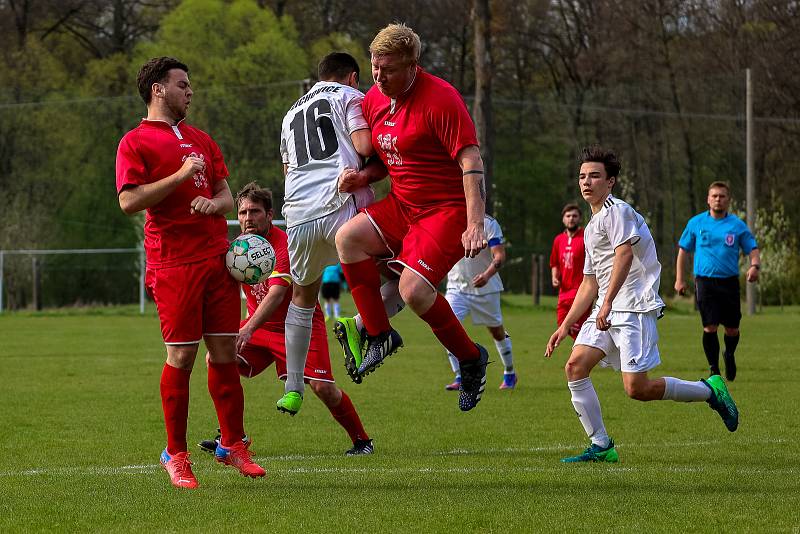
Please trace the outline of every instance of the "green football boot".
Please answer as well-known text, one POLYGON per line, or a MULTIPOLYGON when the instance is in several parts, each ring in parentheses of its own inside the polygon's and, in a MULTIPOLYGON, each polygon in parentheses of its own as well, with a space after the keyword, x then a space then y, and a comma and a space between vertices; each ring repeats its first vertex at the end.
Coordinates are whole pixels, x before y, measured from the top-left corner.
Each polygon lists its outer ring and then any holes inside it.
POLYGON ((730 432, 734 432, 738 428, 739 418, 739 414, 736 404, 731 396, 723 379, 718 374, 705 379, 701 379, 703 383, 711 389, 711 395, 707 401, 710 407, 719 413, 726 427, 730 432))
POLYGON ((613 440, 610 440, 608 447, 603 448, 593 443, 582 453, 578 455, 570 457, 562 458, 560 462, 567 463, 590 462, 600 462, 615 463, 619 461, 619 457, 614 445, 613 440))
POLYGON ((278 411, 287 413, 293 416, 297 414, 301 408, 303 400, 303 396, 298 392, 290 391, 277 401, 276 406, 278 411))
POLYGON ((357 329, 355 318, 343 317, 336 320, 333 328, 334 334, 342 347, 345 358, 345 367, 350 378, 356 383, 361 383, 363 378, 357 371, 362 364, 363 358, 362 352, 364 343, 366 339, 366 332, 357 329))

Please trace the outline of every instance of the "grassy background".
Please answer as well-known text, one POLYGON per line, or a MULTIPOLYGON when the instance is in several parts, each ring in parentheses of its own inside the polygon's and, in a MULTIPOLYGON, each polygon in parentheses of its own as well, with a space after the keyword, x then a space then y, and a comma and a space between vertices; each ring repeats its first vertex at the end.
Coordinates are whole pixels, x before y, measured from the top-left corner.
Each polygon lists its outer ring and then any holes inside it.
MULTIPOLYGON (((586 447, 585 435, 572 410, 562 368, 569 351, 564 345, 549 362, 541 354, 554 325, 554 300, 533 308, 529 297, 509 296, 503 301, 507 328, 512 336, 520 382, 515 392, 497 391, 503 369, 498 362, 490 365, 488 390, 478 408, 466 414, 457 409, 457 394, 443 390, 452 377, 443 351, 421 321, 406 311, 394 321, 407 346, 358 386, 349 382, 336 347, 332 346, 335 376, 352 398, 377 446, 375 456, 345 459, 348 437, 310 392, 301 414, 292 419, 273 409, 282 389, 271 370, 246 382, 246 423, 257 458, 268 471, 267 479, 252 481, 197 451, 192 457, 201 488, 195 492, 174 490, 156 462, 165 442, 158 386, 164 351, 154 311, 140 317, 134 308, 94 309, 0 315, 0 420, 4 433, 0 445, 0 531, 336 531, 645 531, 800 531, 800 483, 796 435, 800 426, 797 346, 790 334, 800 327, 800 309, 767 309, 760 315, 744 319, 738 353, 739 378, 729 387, 741 410, 741 428, 731 435, 705 403, 637 402, 625 397, 618 373, 599 369, 592 376, 603 405, 607 428, 617 443, 622 462, 616 465, 560 465, 558 459, 586 447)), ((694 379, 705 375, 699 318, 682 302, 659 323, 663 365, 654 373, 694 379)), ((193 373, 189 431, 190 444, 213 435, 217 426, 202 364, 193 373)), ((469 326, 476 339, 492 347, 487 331, 469 326)))

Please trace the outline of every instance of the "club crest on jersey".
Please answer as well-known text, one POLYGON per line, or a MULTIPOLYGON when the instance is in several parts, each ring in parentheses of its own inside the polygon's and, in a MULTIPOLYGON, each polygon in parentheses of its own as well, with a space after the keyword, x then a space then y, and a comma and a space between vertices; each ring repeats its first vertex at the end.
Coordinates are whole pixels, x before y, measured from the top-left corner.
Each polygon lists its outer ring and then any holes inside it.
MULTIPOLYGON (((196 172, 193 178, 195 187, 199 189, 204 189, 208 187, 208 181, 205 176, 204 172, 196 172)), ((199 154, 194 151, 189 154, 184 156, 181 161, 183 162, 189 157, 193 157, 198 158, 205 161, 204 154, 201 153, 199 154)))
POLYGON ((391 134, 383 134, 385 135, 378 134, 377 137, 378 145, 384 153, 386 157, 386 161, 387 165, 402 165, 403 161, 401 156, 397 148, 397 136, 392 137, 391 134))
POLYGON ((735 238, 735 235, 732 233, 727 233, 725 237, 725 244, 728 246, 733 246, 735 238))

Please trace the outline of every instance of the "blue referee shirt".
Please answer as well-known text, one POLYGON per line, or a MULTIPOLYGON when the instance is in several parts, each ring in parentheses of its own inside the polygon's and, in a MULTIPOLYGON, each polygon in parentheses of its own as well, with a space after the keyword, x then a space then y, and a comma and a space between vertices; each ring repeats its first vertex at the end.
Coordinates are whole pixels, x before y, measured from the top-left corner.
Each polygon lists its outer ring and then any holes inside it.
POLYGON ((709 210, 691 218, 681 236, 679 246, 688 252, 694 252, 694 272, 695 276, 722 278, 738 276, 739 272, 738 261, 740 248, 746 255, 759 246, 747 225, 738 217, 729 213, 724 218, 716 219, 711 215, 709 210))
POLYGON ((335 264, 337 265, 332 265, 325 268, 322 275, 322 283, 341 283, 343 277, 343 273, 340 264, 335 264))

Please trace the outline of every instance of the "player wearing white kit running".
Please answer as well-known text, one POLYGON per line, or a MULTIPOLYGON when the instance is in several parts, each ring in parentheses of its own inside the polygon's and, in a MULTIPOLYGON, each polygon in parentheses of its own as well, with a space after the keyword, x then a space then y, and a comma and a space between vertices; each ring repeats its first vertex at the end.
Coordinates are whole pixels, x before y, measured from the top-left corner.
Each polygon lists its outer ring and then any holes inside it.
MULTIPOLYGON (((514 368, 511 339, 503 325, 500 296, 504 288, 498 272, 505 260, 505 246, 501 228, 497 220, 485 214, 484 225, 488 246, 473 258, 461 258, 448 273, 445 297, 459 321, 463 321, 470 314, 473 325, 485 325, 492 336, 496 347, 504 366, 503 381, 499 389, 512 389, 516 386, 517 378, 514 368)), ((456 379, 445 387, 448 390, 459 390, 461 385, 460 364, 453 354, 448 352, 448 357, 456 379)))
POLYGON ((370 203, 374 199, 371 188, 363 188, 351 194, 338 191, 338 176, 345 168, 356 169, 362 167, 362 159, 373 152, 369 130, 361 109, 364 94, 358 91, 359 67, 354 58, 347 53, 330 53, 322 59, 318 67, 319 81, 290 108, 283 120, 280 146, 286 179, 283 212, 286 222, 292 280, 292 301, 287 312, 285 329, 287 374, 284 396, 277 402, 277 409, 294 415, 301 408, 304 389, 303 372, 311 337, 312 321, 324 267, 338 263, 334 237, 339 227, 355 215, 357 209, 370 203))
POLYGON ((670 377, 650 379, 646 373, 660 364, 656 321, 661 315, 664 305, 658 294, 661 270, 652 236, 642 216, 626 203, 612 196, 611 192, 621 167, 614 152, 595 145, 583 149, 578 180, 581 194, 591 207, 592 217, 584 232, 586 255, 583 279, 571 308, 562 324, 550 338, 544 355, 549 358, 555 349, 569 334, 569 327, 597 300, 591 314, 582 327, 565 368, 573 405, 592 444, 582 454, 562 459, 562 462, 617 462, 618 454, 604 426, 599 401, 589 375, 595 365, 610 366, 622 373, 624 388, 629 397, 640 401, 669 400, 688 402, 705 401, 720 414, 728 430, 733 432, 738 426, 738 411, 722 379, 717 375, 708 379, 692 382, 670 377))

